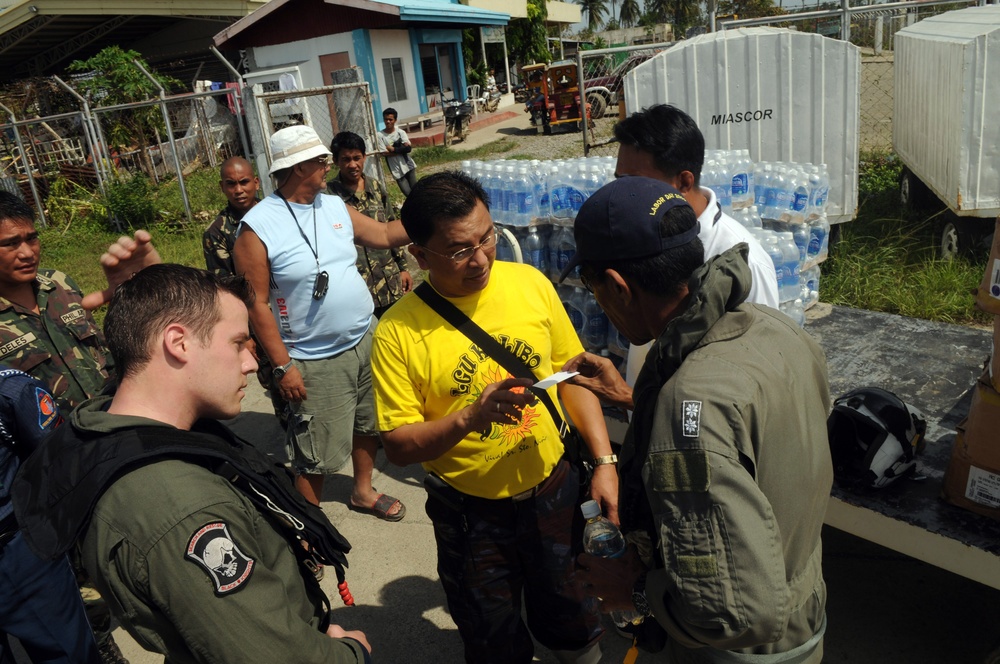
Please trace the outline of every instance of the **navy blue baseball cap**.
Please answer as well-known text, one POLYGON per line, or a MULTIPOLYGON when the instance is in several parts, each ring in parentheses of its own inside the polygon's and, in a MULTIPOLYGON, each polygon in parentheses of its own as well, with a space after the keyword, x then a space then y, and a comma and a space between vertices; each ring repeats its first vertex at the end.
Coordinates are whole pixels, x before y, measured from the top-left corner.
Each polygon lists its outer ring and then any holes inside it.
POLYGON ((613 261, 658 255, 666 250, 689 243, 698 235, 700 225, 696 222, 692 228, 673 236, 661 236, 660 222, 668 210, 681 206, 691 207, 684 197, 676 188, 662 181, 646 177, 628 176, 617 179, 601 188, 581 206, 574 223, 576 252, 560 275, 559 282, 563 281, 582 261, 613 261))

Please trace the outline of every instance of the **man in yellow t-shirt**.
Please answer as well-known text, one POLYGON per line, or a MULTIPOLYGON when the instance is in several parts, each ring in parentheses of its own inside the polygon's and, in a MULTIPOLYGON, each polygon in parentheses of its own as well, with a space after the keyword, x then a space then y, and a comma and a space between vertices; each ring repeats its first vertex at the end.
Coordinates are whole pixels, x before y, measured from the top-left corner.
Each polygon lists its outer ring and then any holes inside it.
MULTIPOLYGON (((466 662, 489 663, 531 662, 533 654, 532 635, 562 662, 599 662, 601 629, 596 603, 587 600, 573 579, 573 548, 579 544, 579 479, 576 469, 565 459, 558 423, 527 388, 535 381, 515 378, 415 294, 409 292, 386 313, 376 329, 371 353, 378 426, 388 459, 399 466, 419 462, 429 471, 427 512, 434 525, 438 551, 438 568, 451 614, 464 641, 466 662), (525 626, 520 611, 522 590, 528 619, 525 626)), ((583 349, 551 283, 533 267, 494 261, 497 235, 488 208, 488 198, 478 181, 456 172, 444 172, 421 179, 403 204, 401 219, 414 244, 409 248, 434 290, 518 356, 539 380, 551 374, 583 349)), ((548 392, 561 400, 597 464, 589 492, 617 522, 617 473, 599 402, 589 391, 564 382, 548 392)))

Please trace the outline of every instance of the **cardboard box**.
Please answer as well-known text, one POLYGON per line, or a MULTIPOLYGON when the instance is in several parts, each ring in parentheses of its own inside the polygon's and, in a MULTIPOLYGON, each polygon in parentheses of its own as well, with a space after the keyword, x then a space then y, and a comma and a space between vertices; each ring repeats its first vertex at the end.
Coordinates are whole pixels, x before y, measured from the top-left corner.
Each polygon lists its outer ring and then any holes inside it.
POLYGON ((995 315, 1000 315, 1000 217, 997 217, 990 254, 982 281, 975 292, 976 304, 977 308, 995 315))
POLYGON ((948 503, 1000 520, 1000 436, 996 435, 1000 427, 1000 394, 991 386, 988 371, 977 382, 968 417, 958 425, 952 456, 945 474, 941 495, 948 503))

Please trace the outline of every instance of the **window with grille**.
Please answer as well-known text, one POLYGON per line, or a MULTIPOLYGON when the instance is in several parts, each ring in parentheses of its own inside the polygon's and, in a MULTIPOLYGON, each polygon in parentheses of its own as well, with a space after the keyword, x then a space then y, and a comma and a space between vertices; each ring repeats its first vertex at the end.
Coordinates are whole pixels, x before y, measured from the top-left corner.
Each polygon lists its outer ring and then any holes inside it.
POLYGON ((386 58, 382 60, 384 78, 388 99, 388 103, 391 103, 407 99, 407 97, 401 59, 399 58, 386 58))

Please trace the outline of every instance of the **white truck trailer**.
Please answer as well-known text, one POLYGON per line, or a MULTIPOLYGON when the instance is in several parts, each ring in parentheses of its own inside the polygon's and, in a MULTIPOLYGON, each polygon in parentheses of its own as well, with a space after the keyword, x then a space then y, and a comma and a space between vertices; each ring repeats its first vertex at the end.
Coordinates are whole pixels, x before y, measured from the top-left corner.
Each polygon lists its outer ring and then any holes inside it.
POLYGON ((994 219, 1000 214, 1000 31, 1000 6, 992 5, 952 11, 917 22, 897 32, 895 39, 893 146, 904 166, 899 187, 902 204, 913 207, 932 201, 931 192, 950 210, 941 227, 941 254, 948 257, 972 248, 992 232, 994 219))

